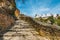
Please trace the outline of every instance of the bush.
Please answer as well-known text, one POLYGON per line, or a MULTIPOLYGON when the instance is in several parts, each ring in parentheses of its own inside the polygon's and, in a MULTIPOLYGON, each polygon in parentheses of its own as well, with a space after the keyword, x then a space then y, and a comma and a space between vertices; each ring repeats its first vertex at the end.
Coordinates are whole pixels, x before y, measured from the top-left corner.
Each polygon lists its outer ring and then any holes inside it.
POLYGON ((54 18, 55 17, 51 16, 47 18, 50 20, 51 24, 54 24, 55 22, 54 18))
POLYGON ((57 20, 57 25, 59 25, 60 27, 60 20, 57 20))

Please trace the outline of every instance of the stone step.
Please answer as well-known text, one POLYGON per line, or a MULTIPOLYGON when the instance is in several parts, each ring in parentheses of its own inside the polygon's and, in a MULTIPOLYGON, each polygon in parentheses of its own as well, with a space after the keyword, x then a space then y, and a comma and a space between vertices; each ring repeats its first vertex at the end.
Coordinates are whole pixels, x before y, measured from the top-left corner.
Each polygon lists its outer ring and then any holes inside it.
POLYGON ((29 24, 27 23, 23 22, 25 23, 17 22, 15 23, 18 24, 29 24))
MULTIPOLYGON (((26 34, 5 34, 4 37, 11 37, 22 36, 29 36, 26 34)), ((4 36, 2 35, 4 34, 0 34, 0 37, 4 36)))
POLYGON ((27 26, 23 25, 16 25, 11 28, 12 29, 20 29, 25 28, 23 29, 28 28, 34 28, 30 25, 31 26, 25 25, 27 26))
POLYGON ((23 21, 19 20, 21 21, 16 21, 16 23, 29 23, 27 22, 26 22, 22 20, 23 21))
POLYGON ((25 28, 27 29, 10 29, 5 31, 8 32, 16 32, 27 31, 35 31, 35 29, 27 28, 29 29, 25 28))
MULTIPOLYGON (((20 32, 8 32, 4 34, 4 37, 11 37, 22 36, 29 36, 30 32, 23 31, 25 32, 22 31, 20 32)), ((33 35, 38 35, 38 33, 34 31, 34 34, 31 32, 33 35)), ((0 34, 0 36, 1 38, 3 34, 0 34)))
MULTIPOLYGON (((29 36, 30 32, 8 32, 4 34, 4 37, 11 37, 22 36, 29 36)), ((38 35, 37 31, 35 34, 35 31, 33 35, 38 35)), ((3 34, 0 34, 0 36, 1 38, 3 34)))
POLYGON ((13 27, 10 29, 23 29, 32 28, 34 27, 30 27, 26 26, 27 27, 24 26, 22 27, 13 27))
POLYGON ((15 23, 14 27, 17 27, 28 26, 28 27, 32 25, 26 24, 22 24, 16 25, 15 23))
POLYGON ((23 20, 18 20, 17 22, 16 20, 16 24, 10 29, 7 29, 5 35, 4 33, 4 37, 3 34, 0 34, 0 38, 1 37, 3 36, 4 40, 12 40, 10 39, 15 40, 16 40, 17 37, 17 40, 18 40, 19 37, 19 40, 25 40, 27 37, 27 40, 29 40, 28 37, 31 39, 35 36, 38 35, 38 34, 33 27, 26 22, 22 21, 23 20), (22 39, 24 38, 25 36, 25 39, 22 39), (22 37, 22 38, 21 38, 21 37, 22 37))

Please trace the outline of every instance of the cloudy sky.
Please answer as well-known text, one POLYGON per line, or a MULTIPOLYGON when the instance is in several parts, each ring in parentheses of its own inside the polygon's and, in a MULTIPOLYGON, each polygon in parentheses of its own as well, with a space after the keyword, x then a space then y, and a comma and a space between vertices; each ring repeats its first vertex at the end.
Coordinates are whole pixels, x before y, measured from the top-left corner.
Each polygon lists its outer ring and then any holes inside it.
POLYGON ((60 0, 22 0, 24 1, 20 0, 16 0, 16 5, 17 7, 21 12, 22 13, 26 15, 34 17, 35 14, 41 15, 44 14, 59 14, 60 12, 60 0))

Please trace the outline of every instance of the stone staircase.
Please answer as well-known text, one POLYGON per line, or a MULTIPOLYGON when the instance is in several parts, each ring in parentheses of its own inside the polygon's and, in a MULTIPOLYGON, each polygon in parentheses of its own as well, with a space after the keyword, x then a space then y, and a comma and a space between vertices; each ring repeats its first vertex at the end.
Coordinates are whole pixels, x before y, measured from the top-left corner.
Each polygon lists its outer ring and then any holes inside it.
POLYGON ((31 25, 26 22, 22 20, 17 20, 16 23, 11 29, 5 31, 9 31, 3 35, 3 40, 48 40, 46 38, 42 37, 39 36, 38 32, 36 32, 34 28, 31 26, 33 25, 31 25))
MULTIPOLYGON (((60 40, 60 37, 57 37, 56 36, 55 37, 50 35, 50 36, 41 36, 36 30, 38 28, 39 29, 41 28, 42 30, 40 30, 42 33, 41 33, 42 35, 48 35, 49 33, 48 34, 45 34, 46 33, 46 31, 43 31, 44 29, 45 28, 48 29, 48 27, 45 27, 43 28, 43 26, 40 26, 40 28, 37 26, 37 28, 36 29, 34 28, 35 27, 28 22, 20 19, 16 21, 15 25, 11 29, 7 29, 5 34, 0 34, 0 40, 60 40)), ((37 24, 36 24, 37 25, 37 24)), ((50 28, 49 29, 50 29, 50 28)), ((49 31, 49 30, 48 31, 49 31)), ((50 31, 51 31, 51 30, 50 31)))

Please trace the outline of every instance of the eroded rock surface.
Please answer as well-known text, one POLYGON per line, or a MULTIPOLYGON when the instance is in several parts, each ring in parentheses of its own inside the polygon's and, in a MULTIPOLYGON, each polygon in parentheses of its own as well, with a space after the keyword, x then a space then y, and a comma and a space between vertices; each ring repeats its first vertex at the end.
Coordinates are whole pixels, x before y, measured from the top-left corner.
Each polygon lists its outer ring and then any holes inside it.
POLYGON ((0 0, 0 33, 5 31, 5 29, 10 28, 11 25, 14 24, 16 18, 15 14, 14 14, 16 9, 18 9, 16 7, 15 0, 0 0))

